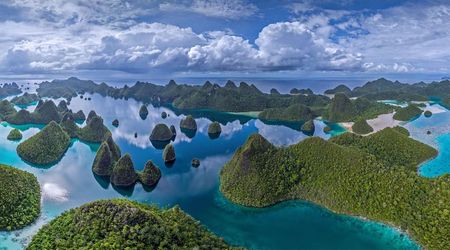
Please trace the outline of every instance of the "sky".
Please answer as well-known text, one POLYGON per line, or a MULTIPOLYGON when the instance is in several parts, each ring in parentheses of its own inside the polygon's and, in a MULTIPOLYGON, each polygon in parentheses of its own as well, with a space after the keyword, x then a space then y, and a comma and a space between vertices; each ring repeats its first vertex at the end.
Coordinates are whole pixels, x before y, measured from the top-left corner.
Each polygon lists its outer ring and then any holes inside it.
POLYGON ((247 76, 376 75, 403 74, 419 75, 433 74, 445 76, 450 75, 450 1, 405 1, 399 0, 367 1, 345 0, 292 1, 208 0, 157 1, 153 0, 75 0, 69 1, 45 0, 3 0, 0 4, 0 75, 15 77, 54 77, 64 74, 89 76, 102 74, 110 77, 128 75, 138 78, 148 76, 243 75, 247 76))

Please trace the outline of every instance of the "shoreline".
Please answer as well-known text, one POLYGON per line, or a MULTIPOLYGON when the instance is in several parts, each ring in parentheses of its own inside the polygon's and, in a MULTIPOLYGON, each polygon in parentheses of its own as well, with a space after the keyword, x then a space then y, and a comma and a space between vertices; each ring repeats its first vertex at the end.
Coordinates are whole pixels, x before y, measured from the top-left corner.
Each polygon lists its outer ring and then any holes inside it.
POLYGON ((269 208, 277 206, 281 206, 285 203, 290 202, 302 202, 307 203, 311 205, 316 206, 329 212, 336 215, 349 217, 357 219, 363 221, 371 223, 375 223, 383 225, 388 227, 396 231, 401 234, 406 235, 409 239, 412 242, 420 248, 418 249, 423 249, 423 247, 409 231, 404 231, 398 226, 389 221, 375 220, 364 216, 351 213, 339 212, 326 206, 323 204, 304 198, 289 198, 282 200, 275 201, 275 202, 266 206, 259 206, 261 207, 253 206, 247 206, 234 202, 223 193, 220 189, 220 183, 218 193, 223 197, 229 202, 240 207, 250 209, 262 209, 269 208))

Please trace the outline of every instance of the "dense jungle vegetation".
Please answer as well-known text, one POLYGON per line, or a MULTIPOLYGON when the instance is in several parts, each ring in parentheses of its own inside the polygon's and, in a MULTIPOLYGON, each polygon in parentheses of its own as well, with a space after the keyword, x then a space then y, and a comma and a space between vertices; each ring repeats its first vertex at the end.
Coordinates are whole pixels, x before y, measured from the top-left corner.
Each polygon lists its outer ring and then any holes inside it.
POLYGON ((433 179, 419 177, 416 172, 417 164, 436 155, 436 150, 408 137, 404 130, 388 128, 365 137, 352 134, 343 134, 328 141, 315 137, 309 138, 297 144, 284 148, 276 148, 260 135, 256 134, 250 136, 246 143, 238 149, 232 159, 223 168, 220 176, 221 182, 220 189, 226 197, 232 201, 245 206, 260 207, 272 205, 284 200, 299 199, 308 200, 326 207, 338 213, 360 216, 394 225, 407 232, 426 249, 447 249, 450 244, 448 233, 450 229, 450 174, 433 179))

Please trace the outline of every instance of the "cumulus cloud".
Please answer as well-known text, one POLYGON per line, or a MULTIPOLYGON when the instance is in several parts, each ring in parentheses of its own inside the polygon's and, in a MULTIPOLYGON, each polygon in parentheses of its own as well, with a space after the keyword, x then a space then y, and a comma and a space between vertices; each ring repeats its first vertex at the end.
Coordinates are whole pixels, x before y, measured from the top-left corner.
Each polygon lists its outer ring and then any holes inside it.
POLYGON ((124 29, 101 28, 92 24, 93 29, 78 34, 78 29, 68 29, 54 36, 35 37, 17 42, 8 48, 1 64, 9 70, 25 72, 72 69, 108 69, 132 72, 167 71, 235 71, 248 70, 252 71, 265 70, 292 70, 296 69, 319 70, 336 70, 357 68, 360 64, 360 59, 358 55, 349 54, 343 49, 322 39, 300 22, 284 22, 269 25, 262 29, 254 44, 240 36, 233 35, 226 32, 195 33, 191 28, 183 28, 173 25, 158 23, 140 23, 124 29))
POLYGON ((7 20, 0 22, 0 27, 6 36, 0 37, 0 71, 5 72, 27 73, 66 70, 96 70, 101 69, 133 72, 252 71, 302 70, 307 71, 363 71, 396 72, 427 71, 433 70, 448 71, 446 63, 450 50, 446 49, 450 41, 450 5, 406 5, 375 11, 328 10, 315 7, 309 3, 291 5, 293 20, 272 23, 261 28, 255 39, 250 40, 229 30, 198 31, 188 27, 149 21, 138 17, 153 14, 155 10, 192 12, 205 16, 232 19, 253 15, 260 11, 254 4, 241 0, 224 1, 220 0, 195 0, 160 3, 149 1, 93 1, 81 0, 74 2, 26 0, 10 0, 6 3, 21 9, 22 21, 7 20))
POLYGON ((163 11, 168 11, 191 12, 207 16, 231 19, 238 19, 254 15, 258 10, 258 9, 255 5, 242 0, 194 0, 186 4, 174 3, 161 3, 158 8, 163 11))
POLYGON ((363 55, 363 70, 367 71, 388 72, 405 72, 448 71, 444 63, 450 52, 447 45, 450 41, 450 32, 447 28, 450 24, 450 5, 428 2, 427 3, 407 4, 374 11, 364 9, 356 11, 322 9, 310 3, 290 5, 291 11, 296 15, 296 19, 303 23, 317 35, 321 35, 325 39, 330 39, 349 52, 347 55, 363 55))

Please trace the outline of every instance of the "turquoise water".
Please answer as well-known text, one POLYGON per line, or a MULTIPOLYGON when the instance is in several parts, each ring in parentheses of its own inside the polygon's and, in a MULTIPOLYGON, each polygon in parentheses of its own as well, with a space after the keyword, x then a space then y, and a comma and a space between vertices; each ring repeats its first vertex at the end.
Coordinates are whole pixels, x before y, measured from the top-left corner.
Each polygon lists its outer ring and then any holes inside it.
POLYGON ((442 106, 438 104, 435 104, 431 106, 435 106, 441 108, 443 112, 439 113, 435 113, 430 117, 421 116, 407 124, 405 126, 410 132, 412 137, 420 141, 437 148, 439 152, 437 157, 426 162, 419 167, 418 172, 421 176, 433 178, 450 172, 450 151, 448 150, 450 147, 450 112, 442 106), (431 132, 431 134, 427 134, 427 130, 431 132))
MULTIPOLYGON (((286 146, 302 140, 307 136, 295 129, 296 125, 266 124, 261 121, 248 118, 243 119, 219 113, 197 114, 198 131, 192 139, 185 135, 178 128, 179 122, 183 115, 164 107, 149 107, 149 117, 143 122, 138 114, 141 103, 131 100, 118 100, 92 95, 92 102, 74 98, 69 107, 75 111, 82 109, 86 114, 93 108, 103 117, 123 153, 131 153, 136 170, 141 170, 147 160, 151 159, 161 168, 162 178, 154 190, 145 190, 140 184, 128 189, 116 189, 103 179, 98 179, 92 174, 91 167, 98 145, 88 144, 75 140, 61 161, 48 168, 37 168, 29 165, 21 160, 16 153, 17 142, 6 141, 6 137, 11 129, 10 124, 4 123, 0 127, 0 162, 34 173, 40 182, 43 196, 43 211, 36 223, 22 230, 6 233, 0 233, 0 248, 13 249, 21 249, 41 226, 62 212, 66 210, 94 200, 121 197, 148 203, 155 203, 164 207, 178 204, 188 213, 200 221, 213 232, 225 238, 229 243, 254 249, 418 249, 419 247, 407 237, 393 228, 384 225, 334 213, 310 203, 299 201, 286 202, 270 208, 256 209, 241 207, 226 200, 218 191, 219 173, 223 165, 230 159, 237 148, 242 145, 250 134, 259 133, 278 146, 286 146), (154 148, 148 138, 153 127, 160 122, 177 126, 177 136, 174 142, 177 158, 173 166, 165 166, 161 157, 162 151, 154 148), (211 119, 222 122, 222 133, 218 139, 210 139, 206 131, 211 119), (192 168, 191 163, 192 158, 200 158, 201 164, 199 168, 192 168), (121 125, 116 129, 110 125, 112 120, 118 118, 121 125), (165 110, 170 116, 163 120, 160 115, 165 110), (134 138, 135 131, 139 137, 134 138)), ((327 138, 331 135, 343 132, 342 127, 330 124, 335 130, 326 135, 322 130, 325 124, 317 119, 315 135, 327 138)), ((23 132, 24 140, 37 132, 42 126, 18 126, 23 132)))

